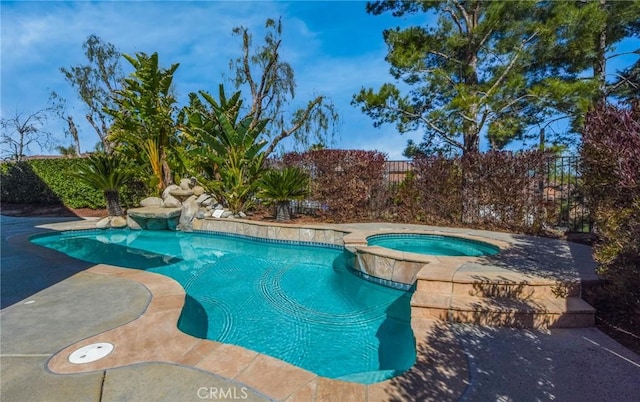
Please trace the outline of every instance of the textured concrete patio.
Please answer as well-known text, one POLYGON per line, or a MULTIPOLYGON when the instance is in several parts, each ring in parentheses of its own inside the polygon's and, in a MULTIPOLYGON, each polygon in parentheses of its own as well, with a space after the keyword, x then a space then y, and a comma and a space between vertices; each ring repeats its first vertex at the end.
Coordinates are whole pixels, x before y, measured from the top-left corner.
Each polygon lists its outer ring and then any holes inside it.
MULTIPOLYGON (((419 320, 413 324, 418 346, 418 361, 412 370, 387 382, 368 386, 325 379, 263 355, 243 349, 190 337, 177 331, 175 324, 184 295, 178 285, 168 278, 142 272, 85 263, 28 243, 30 234, 47 231, 45 224, 57 222, 56 227, 92 227, 92 222, 71 222, 67 219, 43 218, 10 218, 2 216, 2 252, 1 271, 2 297, 0 355, 2 366, 0 389, 2 401, 114 401, 283 400, 320 401, 513 400, 637 401, 637 385, 640 381, 640 357, 622 347, 595 328, 539 330, 500 329, 467 324, 451 324, 435 320, 419 320), (116 364, 106 365, 108 357, 86 372, 70 374, 65 359, 72 347, 114 335, 116 364), (147 325, 149 329, 134 329, 139 324, 147 325)), ((591 268, 567 268, 568 275, 578 269, 587 277, 591 268)), ((549 242, 547 250, 565 249, 554 244, 549 242)), ((538 258, 545 262, 545 250, 540 248, 538 258)), ((564 268, 549 262, 554 271, 564 268)))

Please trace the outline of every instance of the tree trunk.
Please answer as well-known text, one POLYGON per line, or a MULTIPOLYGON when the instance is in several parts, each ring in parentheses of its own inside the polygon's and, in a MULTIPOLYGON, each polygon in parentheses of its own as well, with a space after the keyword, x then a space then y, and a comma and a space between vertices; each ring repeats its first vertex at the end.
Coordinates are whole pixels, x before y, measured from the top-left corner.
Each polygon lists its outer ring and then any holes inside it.
MULTIPOLYGON (((594 77, 598 83, 598 96, 595 102, 600 103, 606 98, 606 65, 607 27, 607 23, 605 19, 604 25, 598 36, 596 46, 596 57, 593 68, 594 72, 594 77)), ((606 15, 606 0, 600 0, 600 7, 606 15)))
POLYGON ((24 133, 20 133, 20 139, 15 149, 16 149, 16 161, 20 163, 23 159, 24 155, 24 133))
MULTIPOLYGON (((104 150, 107 154, 111 154, 112 148, 108 140, 108 135, 106 131, 101 131, 99 126, 96 124, 92 114, 88 112, 85 116, 87 120, 97 133, 102 143, 104 150)), ((103 123, 103 128, 105 128, 104 125, 103 123)))
POLYGON ((276 221, 288 221, 291 219, 290 208, 290 202, 288 201, 279 201, 276 205, 276 221))
POLYGON ((161 178, 164 183, 164 188, 172 184, 174 184, 174 182, 170 168, 167 161, 167 156, 166 151, 163 146, 161 150, 160 159, 161 157, 161 166, 163 177, 161 178))
POLYGON ((69 129, 69 133, 70 133, 74 142, 74 145, 76 156, 80 156, 81 152, 78 132, 77 127, 74 122, 72 116, 67 115, 66 119, 68 124, 69 129))
POLYGON ((125 215, 124 211, 121 206, 118 191, 111 190, 109 191, 104 191, 104 195, 106 200, 108 213, 109 216, 123 216, 125 215))

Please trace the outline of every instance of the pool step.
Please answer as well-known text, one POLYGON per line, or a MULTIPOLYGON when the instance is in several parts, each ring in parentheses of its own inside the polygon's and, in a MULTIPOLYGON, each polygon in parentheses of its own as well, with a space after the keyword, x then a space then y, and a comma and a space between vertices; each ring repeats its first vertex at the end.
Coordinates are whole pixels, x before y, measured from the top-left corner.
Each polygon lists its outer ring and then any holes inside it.
POLYGON ((455 282, 445 281, 422 280, 418 278, 416 289, 432 293, 449 293, 464 296, 472 296, 496 298, 526 299, 535 298, 548 298, 579 297, 580 293, 580 284, 575 282, 533 282, 525 281, 519 282, 502 279, 488 280, 484 277, 477 280, 456 280, 455 282))
POLYGON ((518 299, 579 297, 581 293, 581 285, 579 280, 569 280, 561 281, 535 277, 528 275, 512 272, 489 272, 480 274, 456 271, 452 276, 450 272, 440 272, 436 269, 423 269, 418 273, 416 289, 432 293, 450 293, 454 295, 518 299))
POLYGON ((486 297, 447 293, 433 293, 418 289, 414 293, 411 301, 412 317, 429 318, 435 318, 453 322, 464 322, 492 326, 502 326, 526 328, 557 328, 586 327, 594 325, 595 309, 578 297, 555 298, 539 297, 524 299, 501 297, 486 297))

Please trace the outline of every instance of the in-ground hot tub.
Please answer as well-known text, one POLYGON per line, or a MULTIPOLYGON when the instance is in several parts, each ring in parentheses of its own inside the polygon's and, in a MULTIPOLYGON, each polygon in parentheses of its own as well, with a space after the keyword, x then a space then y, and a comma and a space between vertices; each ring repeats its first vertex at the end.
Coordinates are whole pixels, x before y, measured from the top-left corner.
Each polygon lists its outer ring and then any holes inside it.
POLYGON ((432 234, 398 233, 391 234, 379 234, 367 237, 367 246, 378 246, 404 252, 408 252, 428 255, 449 256, 480 256, 497 254, 501 249, 497 246, 484 242, 465 238, 432 234))
POLYGON ((463 263, 462 259, 471 263, 479 258, 494 255, 500 252, 507 245, 502 242, 493 239, 477 238, 478 236, 419 232, 407 230, 402 232, 367 231, 353 232, 344 237, 344 246, 353 258, 352 266, 363 278, 392 287, 407 290, 412 288, 417 280, 418 272, 427 266, 436 268, 445 263, 463 263))

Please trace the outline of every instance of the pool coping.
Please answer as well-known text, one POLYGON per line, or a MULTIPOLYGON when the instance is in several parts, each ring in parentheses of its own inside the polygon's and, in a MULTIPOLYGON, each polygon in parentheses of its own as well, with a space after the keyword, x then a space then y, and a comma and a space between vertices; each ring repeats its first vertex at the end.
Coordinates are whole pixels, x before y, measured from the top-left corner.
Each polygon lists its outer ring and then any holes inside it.
MULTIPOLYGON (((429 346, 424 337, 416 336, 416 364, 406 372, 393 378, 373 384, 364 384, 342 381, 323 377, 273 357, 238 346, 194 337, 179 331, 177 323, 184 304, 185 292, 181 285, 173 279, 160 274, 103 264, 98 264, 84 271, 96 274, 107 275, 134 281, 148 289, 151 294, 151 300, 145 311, 135 320, 72 344, 53 355, 46 365, 55 374, 75 374, 92 372, 144 363, 161 362, 186 366, 214 374, 245 385, 260 393, 276 400, 365 400, 381 400, 382 395, 393 395, 397 384, 403 382, 403 377, 410 378, 422 375, 419 362, 427 361, 428 357, 425 352, 429 346), (106 342, 115 345, 112 353, 101 359, 90 363, 72 365, 67 358, 77 349, 97 342, 106 342)), ((425 334, 433 324, 434 320, 413 318, 411 323, 414 334, 425 334)), ((454 392, 459 395, 466 388, 466 376, 461 377, 454 392)), ((466 360, 451 363, 466 371, 466 360)))
MULTIPOLYGON (((104 264, 97 264, 84 272, 113 276, 134 281, 149 289, 151 300, 145 311, 135 320, 69 345, 52 356, 46 364, 50 371, 57 374, 77 374, 135 365, 142 363, 162 362, 185 366, 210 373, 246 385, 252 389, 273 399, 290 401, 301 400, 319 401, 328 400, 379 400, 401 394, 398 384, 408 383, 417 377, 426 379, 430 347, 426 336, 435 326, 436 320, 426 318, 412 317, 411 324, 416 342, 416 364, 404 373, 387 380, 372 384, 349 382, 323 377, 276 358, 238 346, 194 337, 184 333, 178 329, 177 323, 183 307, 186 294, 181 285, 173 279, 160 274, 104 264), (77 349, 97 342, 107 342, 114 345, 113 352, 98 361, 82 364, 71 364, 68 359, 69 355, 77 349)), ((464 374, 451 379, 450 393, 461 396, 468 383, 468 362, 460 355, 456 355, 459 361, 451 362, 464 374)), ((91 229, 89 222, 81 222, 77 229, 72 225, 46 225, 50 229, 61 231, 91 229)), ((283 228, 310 229, 306 225, 267 224, 283 228)), ((313 229, 336 230, 333 226, 314 225, 313 229)), ((337 229, 345 233, 354 232, 337 229)))
POLYGON ((510 247, 509 242, 468 234, 445 233, 435 230, 398 229, 396 230, 365 230, 353 231, 343 237, 344 247, 355 256, 354 269, 384 281, 390 281, 410 286, 414 286, 419 277, 426 275, 426 271, 430 271, 437 265, 439 274, 450 278, 465 264, 479 260, 483 256, 451 256, 429 255, 400 251, 378 246, 368 246, 368 239, 373 236, 390 235, 394 234, 405 235, 428 235, 450 237, 485 243, 496 247, 502 252, 510 247))

